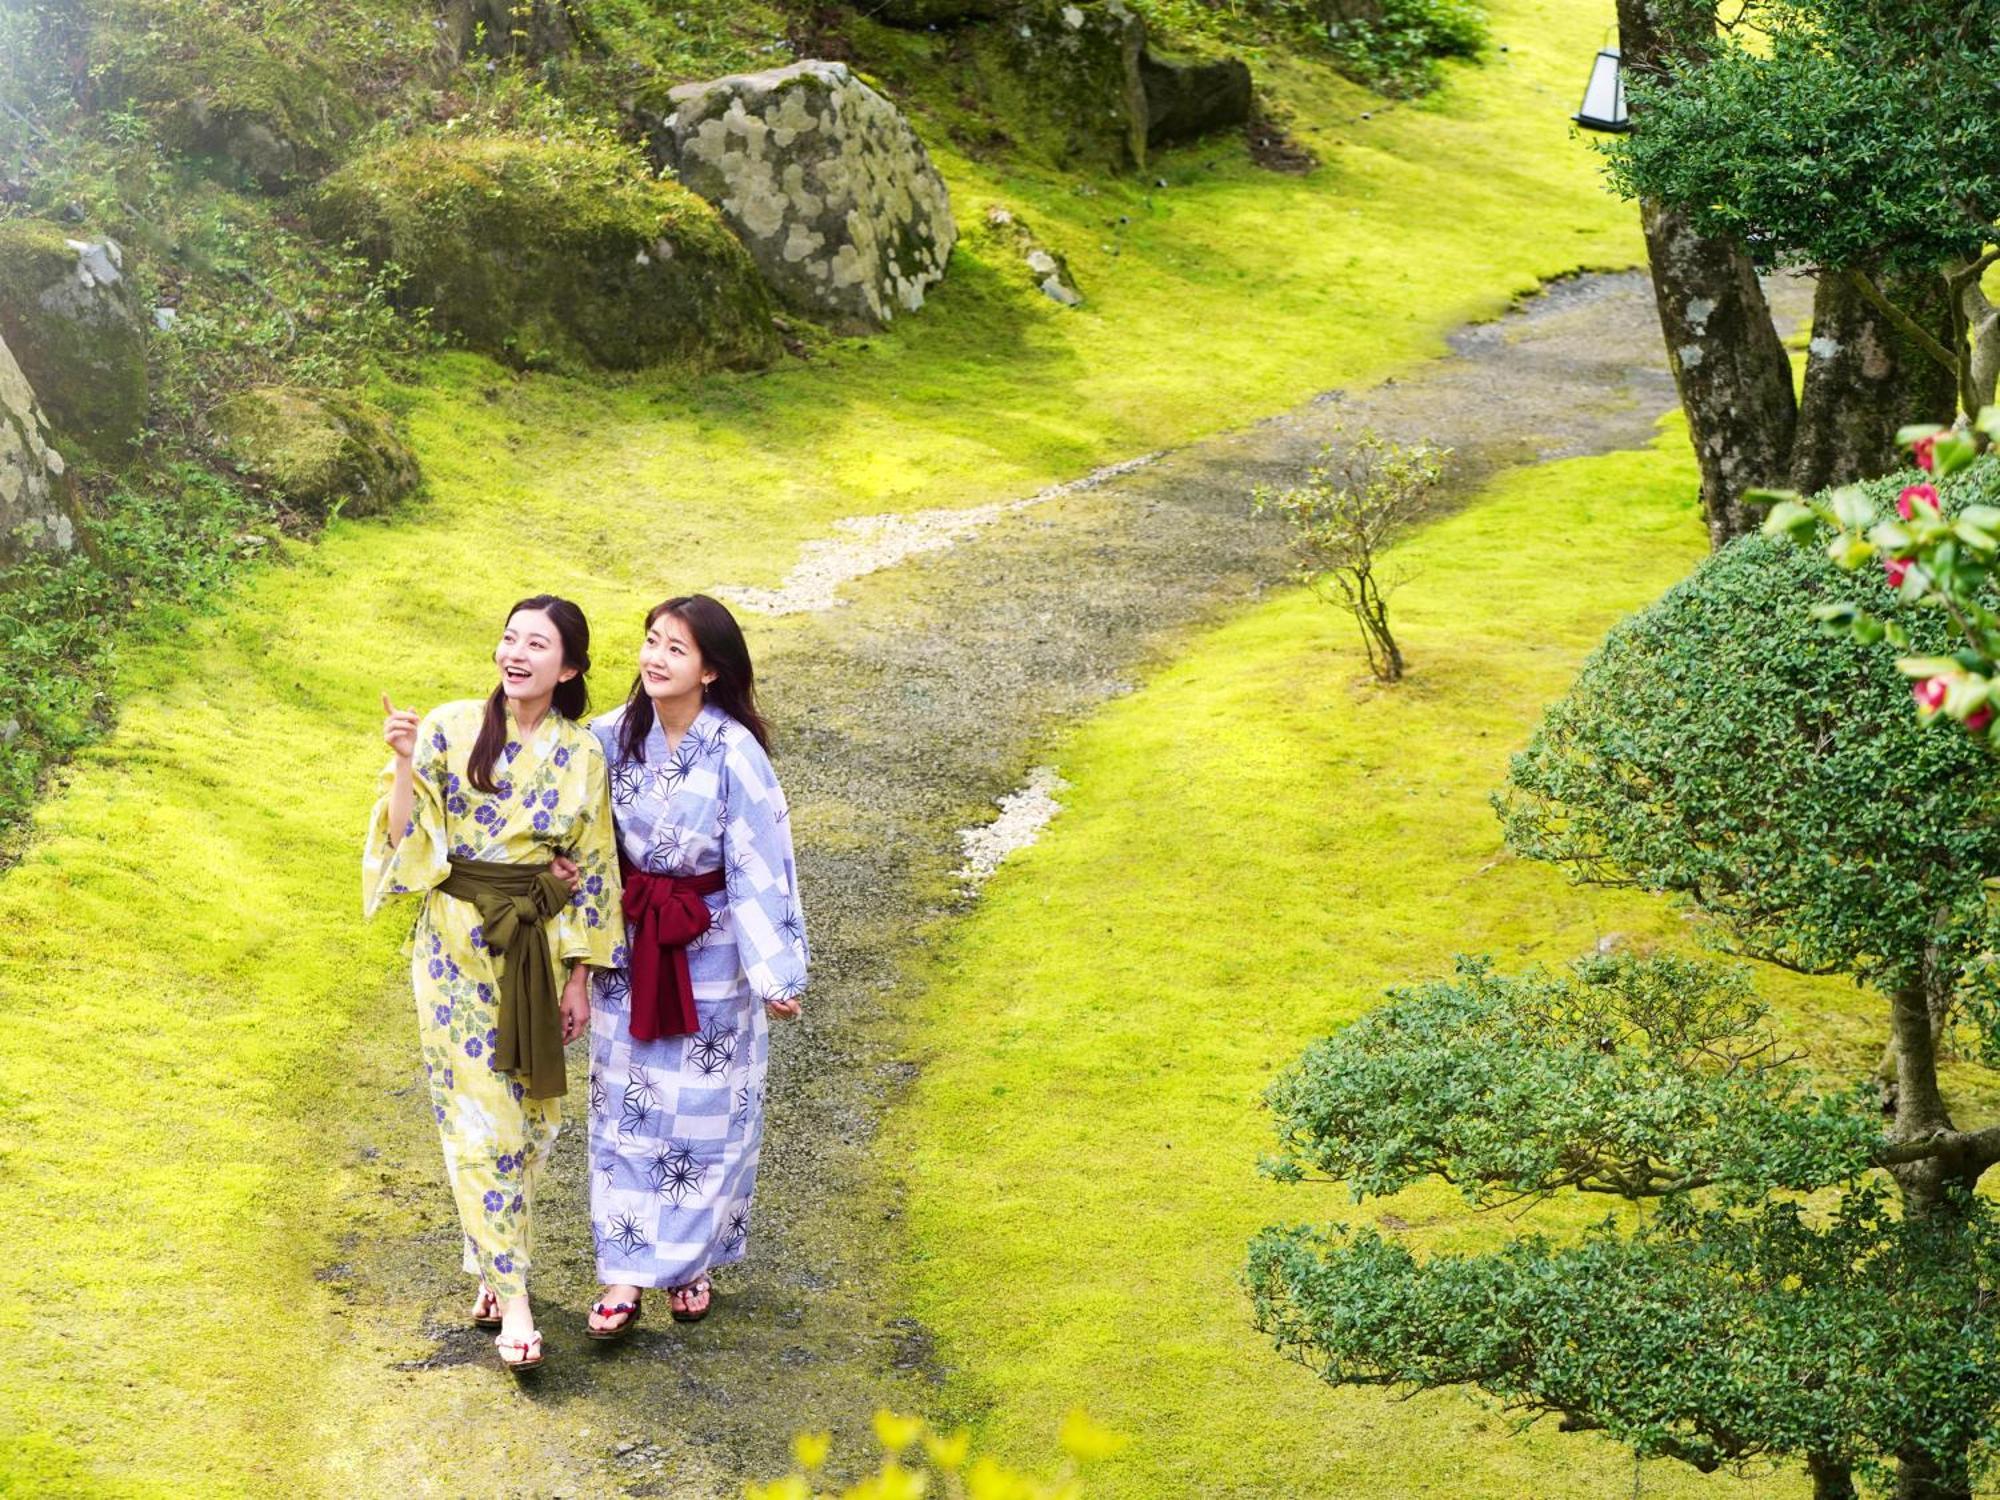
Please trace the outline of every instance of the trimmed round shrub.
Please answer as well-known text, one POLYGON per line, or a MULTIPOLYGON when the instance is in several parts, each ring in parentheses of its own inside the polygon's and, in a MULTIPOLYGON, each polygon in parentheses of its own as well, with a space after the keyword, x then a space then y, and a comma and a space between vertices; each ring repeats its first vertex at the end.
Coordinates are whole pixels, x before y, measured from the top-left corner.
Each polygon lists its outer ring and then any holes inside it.
POLYGON ((351 162, 324 184, 313 211, 315 226, 325 238, 351 241, 376 264, 393 263, 409 274, 398 295, 406 306, 429 308, 434 328, 470 346, 523 367, 594 366, 624 370, 672 361, 707 367, 757 367, 774 360, 779 348, 769 298, 747 253, 707 203, 675 183, 651 178, 635 153, 612 141, 436 134, 401 141, 351 162))
POLYGON ((1845 972, 1889 990, 1918 982, 1946 990, 1986 940, 1986 878, 2000 873, 2000 786, 1989 757, 1956 724, 1920 722, 1889 646, 1868 647, 1826 632, 1809 617, 1813 604, 1847 599, 1909 626, 1914 654, 1947 654, 1950 645, 1939 618, 1899 609, 1880 573, 1846 574, 1818 552, 1755 536, 1732 543, 1654 605, 1616 626, 1511 765, 1510 788, 1495 800, 1515 852, 1568 866, 1579 879, 1679 893, 1715 919, 1735 950, 1807 972, 1845 972))

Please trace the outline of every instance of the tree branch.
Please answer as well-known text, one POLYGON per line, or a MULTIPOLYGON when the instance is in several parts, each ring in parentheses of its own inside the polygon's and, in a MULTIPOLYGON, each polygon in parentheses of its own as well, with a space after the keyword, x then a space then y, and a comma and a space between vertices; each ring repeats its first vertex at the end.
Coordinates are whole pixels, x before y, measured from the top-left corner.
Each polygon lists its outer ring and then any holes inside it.
POLYGON ((1901 1141, 1885 1140, 1870 1154, 1870 1165, 1884 1168, 1943 1158, 1961 1160, 1982 1170, 2000 1163, 2000 1126, 1990 1126, 1973 1132, 1940 1129, 1923 1136, 1901 1141))
POLYGON ((1852 286, 1903 333, 1939 363, 1956 374, 1960 362, 1943 343, 1889 301, 1870 277, 1858 268, 1851 268, 1844 273, 1852 286))

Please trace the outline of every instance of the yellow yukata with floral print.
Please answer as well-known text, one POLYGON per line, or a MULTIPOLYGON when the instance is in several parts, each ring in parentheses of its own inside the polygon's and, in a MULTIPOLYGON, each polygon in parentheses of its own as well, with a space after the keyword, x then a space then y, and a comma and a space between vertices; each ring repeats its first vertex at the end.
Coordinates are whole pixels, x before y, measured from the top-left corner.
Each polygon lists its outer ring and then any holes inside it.
POLYGON ((420 900, 408 950, 429 1096, 466 1241, 465 1270, 478 1273, 501 1299, 526 1293, 535 1189, 561 1124, 560 1099, 528 1099, 522 1082, 494 1067, 501 955, 485 946, 477 907, 435 889, 450 875, 450 856, 507 864, 541 865, 560 852, 578 863, 581 881, 570 903, 549 924, 549 945, 559 989, 573 961, 610 969, 624 944, 619 873, 603 751, 587 728, 550 711, 532 740, 522 735, 509 712, 509 738, 493 769, 494 793, 476 791, 465 773, 484 716, 484 701, 445 704, 424 718, 416 735, 411 819, 400 842, 391 847, 386 817, 395 761, 386 768, 363 852, 363 905, 371 918, 389 896, 414 893, 420 900))

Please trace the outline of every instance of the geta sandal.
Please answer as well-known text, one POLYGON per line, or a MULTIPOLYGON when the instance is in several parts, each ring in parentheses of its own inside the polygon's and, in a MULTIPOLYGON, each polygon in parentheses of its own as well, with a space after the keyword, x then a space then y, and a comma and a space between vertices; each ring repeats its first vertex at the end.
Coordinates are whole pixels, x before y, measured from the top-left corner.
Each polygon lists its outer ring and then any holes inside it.
POLYGON ((537 1367, 543 1363, 542 1337, 538 1330, 531 1332, 527 1339, 515 1339, 502 1336, 495 1339, 496 1352, 503 1366, 516 1372, 537 1367), (506 1352, 510 1348, 518 1351, 519 1357, 510 1359, 506 1352))
POLYGON ((671 1289, 670 1306, 671 1315, 675 1321, 690 1323, 699 1321, 709 1313, 712 1299, 712 1284, 705 1273, 692 1282, 671 1289))
POLYGON ((586 1324, 586 1333, 592 1339, 602 1341, 616 1340, 626 1335, 639 1320, 642 1312, 642 1294, 635 1294, 633 1300, 607 1304, 602 1299, 593 1304, 591 1313, 600 1318, 622 1316, 618 1322, 602 1327, 586 1324))
POLYGON ((470 1316, 474 1327, 493 1329, 503 1325, 499 1301, 495 1293, 482 1281, 479 1287, 478 1295, 470 1316))

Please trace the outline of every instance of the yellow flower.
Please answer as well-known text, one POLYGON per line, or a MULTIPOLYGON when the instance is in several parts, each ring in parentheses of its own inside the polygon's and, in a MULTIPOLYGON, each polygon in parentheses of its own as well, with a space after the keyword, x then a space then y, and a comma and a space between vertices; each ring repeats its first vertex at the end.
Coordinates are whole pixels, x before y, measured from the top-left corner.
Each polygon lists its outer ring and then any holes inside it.
POLYGON ((793 1438, 792 1449, 795 1460, 800 1468, 809 1473, 816 1471, 826 1462, 830 1452, 832 1437, 831 1432, 824 1431, 815 1433, 798 1433, 793 1438))
POLYGON ((883 1448, 892 1454, 899 1454, 917 1440, 923 1429, 923 1419, 913 1416, 902 1416, 883 1408, 876 1411, 873 1418, 874 1431, 883 1448))
POLYGON ((935 1467, 947 1472, 955 1472, 964 1462, 969 1452, 970 1434, 962 1430, 948 1437, 927 1434, 924 1440, 927 1453, 935 1467))
POLYGON ((811 1485, 803 1475, 793 1474, 761 1486, 750 1484, 745 1487, 745 1500, 813 1500, 811 1485))
POLYGON ((1023 1476, 1004 1468, 989 1457, 983 1456, 973 1462, 966 1476, 966 1493, 969 1500, 1032 1500, 1034 1488, 1023 1476))
POLYGON ((1080 1461, 1090 1461, 1115 1455, 1127 1444, 1127 1437, 1097 1423, 1079 1406, 1070 1410, 1061 1423, 1059 1441, 1064 1451, 1080 1461))

